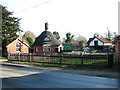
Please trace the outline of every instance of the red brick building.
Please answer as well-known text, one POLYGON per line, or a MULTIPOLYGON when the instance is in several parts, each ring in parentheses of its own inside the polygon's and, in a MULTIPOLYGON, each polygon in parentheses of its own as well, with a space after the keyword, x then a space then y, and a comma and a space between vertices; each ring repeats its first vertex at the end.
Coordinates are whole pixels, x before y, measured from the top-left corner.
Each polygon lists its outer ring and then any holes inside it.
POLYGON ((120 63, 120 35, 118 35, 115 39, 115 43, 116 41, 115 46, 115 50, 117 63, 120 63))
POLYGON ((22 40, 18 38, 12 42, 8 45, 6 46, 7 50, 7 53, 29 53, 29 45, 22 41, 22 40))
POLYGON ((33 46, 33 53, 54 53, 58 51, 59 49, 58 48, 60 45, 60 43, 50 31, 46 31, 48 30, 48 23, 45 23, 45 31, 42 32, 35 40, 35 41, 32 46, 33 46))

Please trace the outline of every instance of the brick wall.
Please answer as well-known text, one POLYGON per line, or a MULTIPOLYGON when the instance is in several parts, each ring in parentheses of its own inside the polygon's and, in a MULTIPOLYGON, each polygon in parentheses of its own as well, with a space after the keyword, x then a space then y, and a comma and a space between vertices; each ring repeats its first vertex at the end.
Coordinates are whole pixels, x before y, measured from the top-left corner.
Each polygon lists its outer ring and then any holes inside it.
MULTIPOLYGON (((43 46, 37 46, 33 46, 33 53, 43 53, 43 46), (38 52, 36 52, 36 47, 38 48, 38 52)), ((51 53, 55 52, 55 49, 56 45, 51 45, 51 52, 49 53, 53 52, 51 53)))
POLYGON ((41 46, 33 46, 33 53, 42 53, 43 51, 43 47, 41 46), (38 52, 36 52, 36 48, 38 48, 38 52))
POLYGON ((51 49, 53 53, 54 51, 55 53, 55 48, 58 46, 54 45, 50 46, 53 48, 51 49))
POLYGON ((117 42, 116 44, 115 42, 115 47, 116 59, 117 63, 120 63, 120 36, 119 36, 116 38, 117 42))
POLYGON ((21 41, 17 40, 16 41, 10 44, 7 48, 7 52, 10 53, 19 53, 17 52, 16 51, 16 43, 21 43, 22 47, 21 45, 21 52, 24 53, 29 53, 29 47, 22 43, 21 41))
POLYGON ((118 43, 115 44, 115 51, 116 53, 120 53, 120 40, 116 42, 118 43))

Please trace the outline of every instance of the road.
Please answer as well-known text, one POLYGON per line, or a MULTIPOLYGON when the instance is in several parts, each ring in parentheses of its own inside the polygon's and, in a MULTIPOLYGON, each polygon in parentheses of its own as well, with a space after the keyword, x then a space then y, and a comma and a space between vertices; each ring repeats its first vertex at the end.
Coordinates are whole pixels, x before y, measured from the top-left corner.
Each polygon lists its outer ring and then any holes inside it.
POLYGON ((102 77, 98 77, 92 76, 82 75, 67 73, 51 71, 40 70, 36 69, 26 68, 20 67, 8 66, 2 65, 2 87, 5 88, 118 88, 118 80, 116 79, 106 78, 102 77))

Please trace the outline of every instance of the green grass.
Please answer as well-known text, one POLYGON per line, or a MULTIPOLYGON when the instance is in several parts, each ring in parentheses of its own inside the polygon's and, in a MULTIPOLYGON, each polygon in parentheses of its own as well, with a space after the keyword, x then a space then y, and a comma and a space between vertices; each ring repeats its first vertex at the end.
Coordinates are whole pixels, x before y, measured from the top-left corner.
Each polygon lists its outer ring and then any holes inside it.
POLYGON ((69 68, 83 70, 105 70, 115 72, 120 72, 120 67, 119 66, 120 64, 114 64, 112 68, 108 67, 107 62, 105 62, 104 66, 102 62, 100 62, 95 64, 83 65, 83 66, 76 64, 78 65, 64 65, 50 64, 45 63, 31 62, 32 63, 28 62, 23 62, 9 61, 5 61, 9 63, 21 64, 34 65, 40 66, 44 66, 49 67, 47 66, 54 67, 58 67, 65 68, 69 68), (102 63, 102 67, 101 65, 102 63))
MULTIPOLYGON (((79 58, 60 58, 62 59, 57 58, 53 58, 49 60, 44 60, 46 61, 42 60, 37 60, 37 62, 45 62, 56 63, 60 63, 61 62, 63 64, 81 64, 82 62, 82 60, 79 58)), ((83 59, 83 62, 84 65, 89 64, 100 63, 101 61, 101 64, 105 64, 109 61, 107 59, 103 60, 104 59, 99 60, 101 59, 97 60, 98 59, 95 60, 83 59)))
POLYGON ((4 60, 8 58, 5 57, 0 57, 0 60, 4 60))
POLYGON ((109 53, 89 53, 92 55, 107 55, 109 53))
MULTIPOLYGON (((29 64, 33 65, 42 66, 59 67, 66 68, 78 69, 89 70, 105 70, 116 71, 114 72, 120 71, 120 69, 118 69, 118 66, 120 65, 114 64, 112 68, 108 67, 108 59, 92 59, 94 58, 88 59, 83 59, 83 65, 82 67, 82 62, 81 58, 60 58, 62 59, 58 58, 53 58, 51 57, 50 59, 42 60, 34 60, 37 62, 30 62, 32 63, 26 62, 21 62, 7 61, 10 63, 22 64, 26 64, 30 65, 29 64), (62 63, 61 66, 59 63, 62 63), (58 64, 54 64, 54 63, 58 63, 58 64)), ((94 55, 96 54, 97 55, 104 55, 107 53, 91 53, 94 55)), ((115 64, 115 60, 114 58, 114 62, 115 64)))
POLYGON ((20 64, 25 64, 29 65, 31 63, 27 62, 22 62, 10 61, 4 61, 8 63, 20 64))
MULTIPOLYGON (((72 58, 63 58, 62 57, 61 62, 59 58, 51 58, 53 59, 45 60, 36 60, 36 62, 30 62, 32 63, 26 62, 16 62, 12 61, 10 62, 11 61, 7 61, 11 63, 14 62, 12 63, 23 64, 29 64, 34 65, 47 66, 56 67, 71 68, 81 68, 82 62, 82 60, 79 58, 74 59, 72 58), (54 64, 54 63, 58 63, 58 64, 54 64), (61 65, 59 63, 63 63, 61 65)), ((103 66, 101 65, 105 66, 103 65, 108 65, 108 60, 107 59, 105 60, 93 60, 83 59, 83 65, 83 66, 88 65, 94 65, 103 66)))

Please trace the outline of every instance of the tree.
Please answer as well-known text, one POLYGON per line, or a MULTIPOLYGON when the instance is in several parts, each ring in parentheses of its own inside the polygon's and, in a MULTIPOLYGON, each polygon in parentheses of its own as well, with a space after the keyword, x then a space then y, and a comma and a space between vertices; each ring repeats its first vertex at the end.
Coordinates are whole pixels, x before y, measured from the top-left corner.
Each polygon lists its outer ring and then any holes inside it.
POLYGON ((58 41, 60 38, 59 33, 55 31, 53 33, 55 36, 58 41))
POLYGON ((27 40, 30 46, 31 47, 34 41, 32 37, 31 36, 27 36, 26 40, 27 40))
POLYGON ((14 13, 9 11, 6 9, 7 8, 2 6, 2 45, 3 47, 1 48, 5 49, 6 45, 7 45, 17 38, 18 37, 17 33, 19 32, 23 32, 22 31, 20 28, 20 23, 18 22, 22 19, 17 18, 12 16, 13 14, 14 13))
POLYGON ((65 42, 69 43, 72 42, 74 35, 72 35, 69 31, 66 35, 66 39, 65 42))
POLYGON ((110 31, 107 26, 108 31, 109 32, 105 33, 105 38, 110 41, 113 41, 115 36, 116 36, 116 32, 110 32, 110 31))
POLYGON ((87 45, 87 39, 84 37, 80 35, 79 35, 75 37, 72 42, 73 48, 76 50, 82 50, 83 47, 87 45))
POLYGON ((92 37, 99 37, 101 35, 98 33, 94 33, 94 36, 92 37))
POLYGON ((22 40, 29 45, 32 46, 32 45, 35 40, 35 34, 34 33, 30 31, 26 31, 22 37, 22 40))
POLYGON ((107 28, 108 29, 108 33, 106 34, 104 35, 106 35, 106 39, 110 41, 112 41, 111 37, 111 33, 109 29, 107 28))

